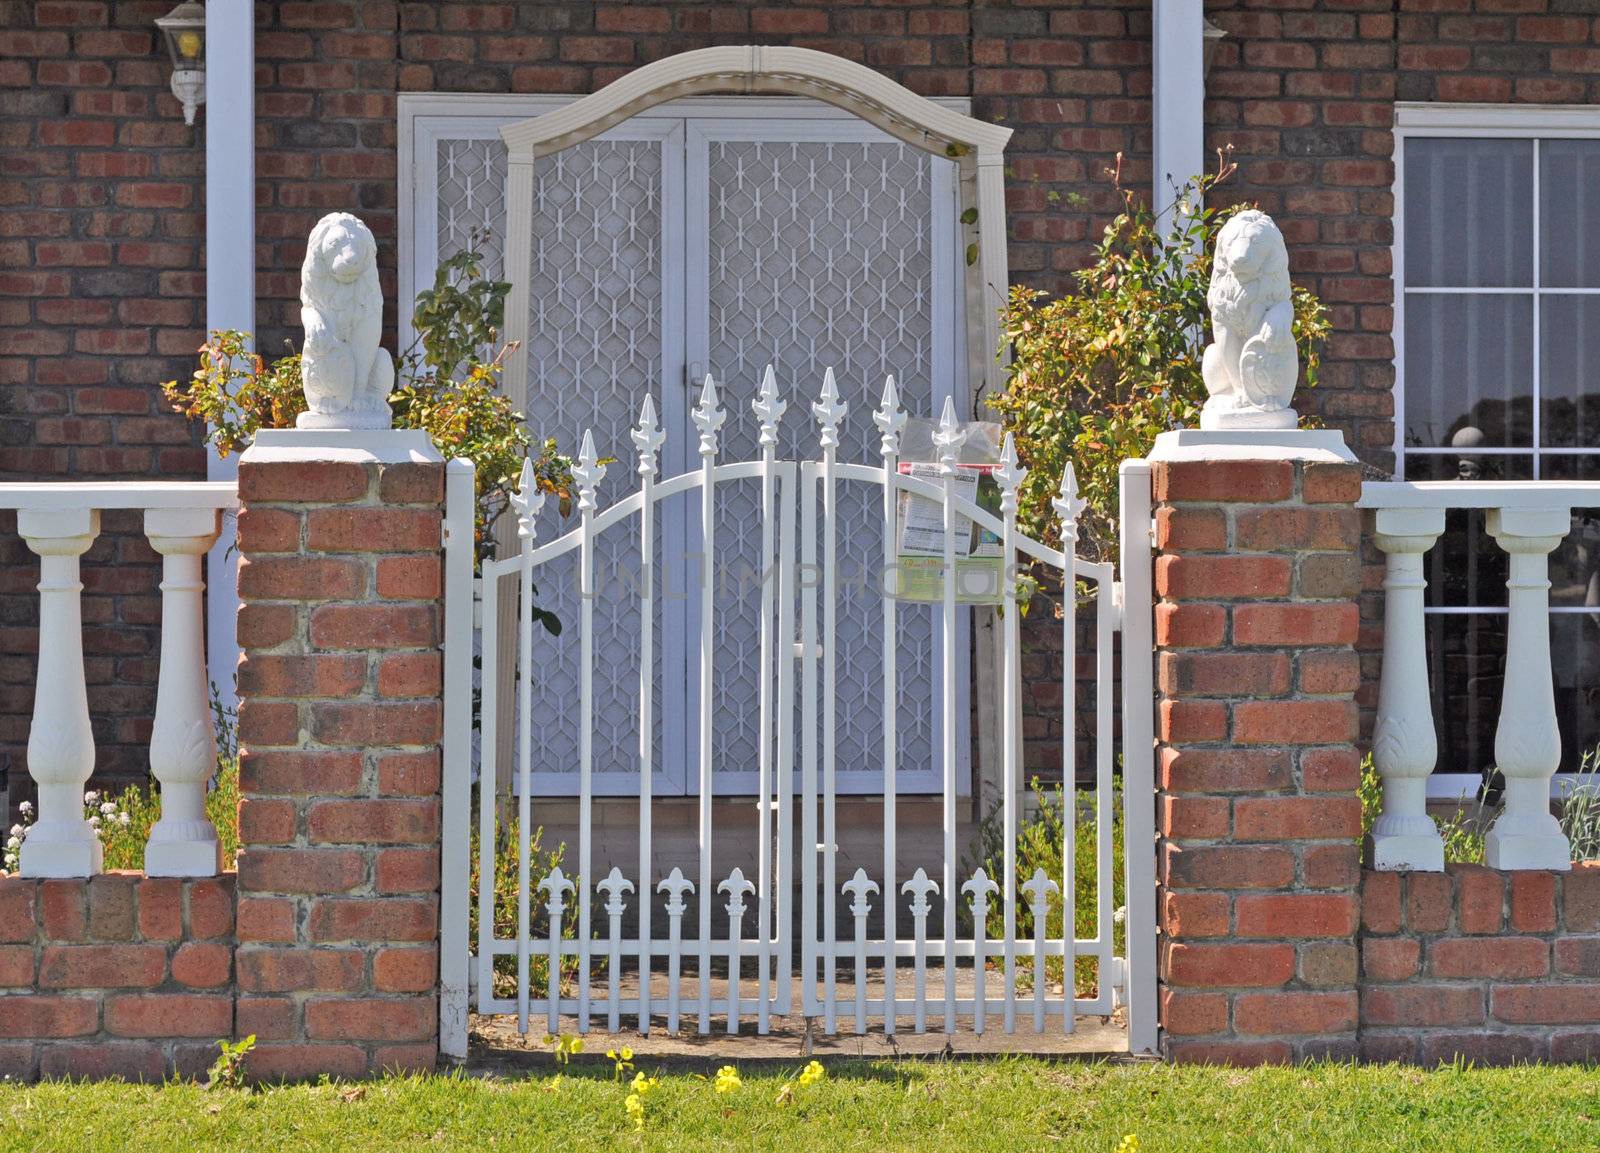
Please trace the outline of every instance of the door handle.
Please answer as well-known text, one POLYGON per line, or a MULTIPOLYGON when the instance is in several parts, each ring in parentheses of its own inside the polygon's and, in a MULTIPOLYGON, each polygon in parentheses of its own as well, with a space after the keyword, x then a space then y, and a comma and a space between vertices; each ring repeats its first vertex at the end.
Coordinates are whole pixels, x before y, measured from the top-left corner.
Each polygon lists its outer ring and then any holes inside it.
POLYGON ((686 368, 685 387, 691 390, 703 380, 704 376, 703 364, 699 361, 690 361, 686 368))

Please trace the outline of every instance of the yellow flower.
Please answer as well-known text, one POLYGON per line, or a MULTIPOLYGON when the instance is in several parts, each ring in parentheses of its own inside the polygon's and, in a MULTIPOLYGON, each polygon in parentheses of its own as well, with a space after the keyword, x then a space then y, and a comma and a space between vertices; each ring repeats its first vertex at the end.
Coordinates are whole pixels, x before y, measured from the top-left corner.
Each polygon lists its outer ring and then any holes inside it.
POLYGON ((628 1116, 633 1123, 636 1130, 642 1130, 644 1126, 644 1118, 645 1108, 643 1099, 639 1094, 635 1093, 629 1095, 625 1100, 625 1108, 628 1116))
POLYGON ((719 1094, 725 1094, 739 1088, 743 1084, 735 1066, 728 1065, 720 1068, 717 1073, 714 1082, 714 1089, 719 1094))
POLYGON ((1129 1133, 1124 1136, 1118 1146, 1116 1153, 1139 1153, 1141 1143, 1139 1137, 1135 1134, 1129 1133))
POLYGON ((577 1036, 566 1037, 547 1034, 544 1039, 546 1044, 554 1045, 554 1056, 559 1065, 566 1065, 573 1055, 581 1052, 583 1048, 583 1039, 577 1036))
POLYGON ((811 1060, 799 1076, 799 1082, 801 1086, 808 1086, 825 1078, 826 1070, 819 1061, 811 1060))
POLYGON ((631 1086, 634 1093, 642 1098, 657 1088, 660 1082, 659 1077, 651 1077, 642 1072, 636 1073, 631 1086))

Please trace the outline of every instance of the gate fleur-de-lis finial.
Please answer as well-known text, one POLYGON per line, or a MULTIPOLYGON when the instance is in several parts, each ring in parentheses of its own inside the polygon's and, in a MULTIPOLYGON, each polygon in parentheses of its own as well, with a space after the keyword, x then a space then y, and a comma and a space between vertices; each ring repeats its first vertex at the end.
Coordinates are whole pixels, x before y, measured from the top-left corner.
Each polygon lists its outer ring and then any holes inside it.
POLYGON ((613 866, 609 874, 595 885, 597 889, 608 897, 604 910, 610 916, 620 917, 627 909, 622 894, 634 891, 635 884, 623 876, 618 867, 613 866))
POLYGON ((1059 893, 1059 885, 1048 877, 1042 868, 1036 870, 1032 877, 1021 886, 1028 899, 1030 907, 1036 919, 1043 913, 1048 911, 1050 894, 1059 893))
POLYGON ((890 374, 886 376, 880 407, 873 414, 873 422, 881 430, 880 452, 883 457, 896 456, 899 451, 900 434, 907 420, 907 415, 901 407, 894 376, 890 374))
POLYGON ((606 474, 606 466, 599 462, 591 431, 585 430, 581 444, 578 463, 572 467, 571 473, 579 488, 579 512, 592 512, 596 507, 596 487, 606 474))
POLYGON ((957 420, 953 398, 946 397, 938 427, 933 435, 933 442, 938 452, 941 474, 945 476, 955 475, 959 451, 968 436, 957 420))
POLYGON ((1000 488, 1002 515, 1011 515, 1016 512, 1019 486, 1028 474, 1028 469, 1018 464, 1013 435, 1007 431, 1004 440, 999 464, 995 469, 993 474, 1000 488))
POLYGON ((548 892, 550 898, 546 904, 546 913, 553 918, 559 916, 565 909, 564 895, 575 891, 574 883, 566 878, 559 866, 538 883, 537 888, 548 892))
POLYGON ((641 477, 651 477, 656 474, 658 466, 658 450, 664 442, 665 434, 660 426, 652 397, 647 393, 642 402, 638 426, 629 432, 638 454, 638 472, 641 477))
POLYGON ((928 899, 930 893, 936 895, 940 892, 938 883, 929 878, 924 869, 919 867, 910 879, 902 884, 902 892, 911 895, 910 913, 915 917, 926 917, 931 909, 928 899))
POLYGON ((699 453, 704 457, 714 457, 718 450, 718 432, 726 418, 726 412, 721 408, 712 375, 708 373, 705 377, 699 403, 690 414, 700 433, 699 453))
POLYGON ((519 537, 530 539, 536 534, 535 519, 542 508, 545 500, 545 494, 537 488, 534 467, 531 459, 524 457, 516 492, 510 498, 517 520, 519 537))
POLYGON ((755 885, 746 878, 739 867, 735 867, 729 877, 717 886, 719 892, 727 893, 729 898, 725 910, 730 918, 736 920, 742 916, 745 908, 744 898, 755 890, 755 885))
POLYGON ((825 371, 822 390, 819 400, 812 405, 812 411, 821 428, 819 444, 826 451, 839 447, 838 426, 848 410, 848 406, 841 398, 838 392, 833 370, 830 366, 825 371))
POLYGON ((1078 484, 1073 465, 1069 460, 1063 473, 1058 494, 1052 501, 1052 507, 1061 520, 1061 538, 1069 550, 1079 539, 1078 520, 1087 502, 1079 496, 1078 484))
POLYGON ((779 422, 787 410, 788 404, 779 394, 773 366, 769 363, 765 368, 758 396, 752 402, 752 408, 760 421, 759 445, 763 448, 775 447, 778 443, 778 428, 779 422))
POLYGON ((962 891, 969 895, 975 925, 984 925, 987 913, 989 900, 999 889, 998 884, 988 876, 985 870, 979 867, 971 879, 961 886, 962 891))
POLYGON ((668 895, 665 910, 669 916, 681 916, 685 911, 684 893, 693 893, 695 887, 693 882, 684 877, 680 868, 674 867, 669 875, 658 883, 657 890, 668 895))
POLYGON ((854 917, 863 918, 869 915, 871 910, 869 895, 880 892, 880 886, 870 879, 863 868, 858 868, 850 880, 841 885, 841 892, 852 897, 850 911, 854 917))

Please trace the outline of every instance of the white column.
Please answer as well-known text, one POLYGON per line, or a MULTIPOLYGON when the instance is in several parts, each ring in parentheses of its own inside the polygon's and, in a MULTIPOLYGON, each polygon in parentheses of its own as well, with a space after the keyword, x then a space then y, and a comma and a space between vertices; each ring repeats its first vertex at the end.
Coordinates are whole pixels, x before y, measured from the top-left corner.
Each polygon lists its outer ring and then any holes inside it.
MULTIPOLYGON (((206 99, 202 112, 205 122, 206 233, 206 332, 225 329, 255 332, 255 239, 254 4, 246 0, 211 0, 206 6, 206 99)), ((235 703, 234 674, 238 655, 235 632, 238 603, 235 574, 234 528, 230 518, 210 555, 211 591, 207 608, 211 677, 227 705, 235 703)), ((222 460, 208 454, 207 480, 234 480, 237 474, 237 456, 222 460)))
POLYGON ((1443 508, 1379 509, 1375 514, 1375 544, 1386 554, 1384 640, 1373 758, 1383 784, 1382 809, 1366 848, 1371 866, 1384 871, 1414 870, 1440 872, 1444 866, 1442 837, 1426 810, 1426 786, 1438 754, 1431 708, 1424 623, 1424 558, 1444 529, 1445 517, 1443 508))
POLYGON ((148 876, 188 877, 216 875, 220 870, 220 849, 216 831, 205 811, 206 786, 217 769, 215 736, 209 704, 203 631, 204 584, 200 560, 217 539, 221 517, 215 508, 146 510, 145 531, 153 549, 163 556, 161 645, 157 699, 150 749, 150 765, 161 791, 161 817, 153 827, 147 847, 145 871, 148 876))
POLYGON ((1504 778, 1504 808, 1486 838, 1486 863, 1493 869, 1570 870, 1570 846, 1550 810, 1550 781, 1559 764, 1561 748, 1554 699, 1550 649, 1548 555, 1570 530, 1570 509, 1490 509, 1487 515, 1488 530, 1509 556, 1508 602, 1509 615, 1503 698, 1495 738, 1495 761, 1504 778))
POLYGON ((83 791, 94 767, 95 751, 88 710, 82 649, 79 558, 90 546, 99 532, 99 512, 87 509, 55 510, 26 509, 18 511, 18 532, 40 559, 39 651, 34 706, 27 750, 29 772, 38 788, 38 817, 22 845, 19 871, 24 877, 85 877, 101 871, 102 847, 83 813, 83 791))
POLYGON ((1204 100, 1204 25, 1202 0, 1155 0, 1152 4, 1153 94, 1153 207, 1158 211, 1172 204, 1175 189, 1204 170, 1203 104, 1204 100))

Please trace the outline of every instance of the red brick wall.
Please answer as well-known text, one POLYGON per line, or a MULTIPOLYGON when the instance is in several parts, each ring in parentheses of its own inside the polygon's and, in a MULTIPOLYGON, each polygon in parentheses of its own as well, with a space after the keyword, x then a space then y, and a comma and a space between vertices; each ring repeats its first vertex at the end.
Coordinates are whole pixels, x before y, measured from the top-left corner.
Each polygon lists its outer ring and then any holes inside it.
POLYGON ((432 1069, 436 1057, 442 676, 440 649, 442 464, 365 465, 351 462, 251 462, 240 464, 241 742, 239 892, 239 1029, 261 1039, 250 1065, 255 1075, 297 1077, 332 1071, 349 1076, 393 1068, 432 1069))
POLYGON ((234 883, 232 875, 202 880, 148 879, 136 874, 113 873, 86 880, 32 880, 0 878, 0 1023, 0 1075, 23 1081, 38 1077, 120 1077, 156 1081, 175 1075, 190 1077, 201 1075, 217 1057, 217 1041, 234 1035, 233 953, 234 883))
POLYGON ((1153 465, 1157 534, 1158 796, 1162 1022, 1173 1059, 1250 1063, 1320 1056, 1348 1057, 1356 1051, 1360 815, 1354 694, 1360 679, 1355 656, 1359 474, 1354 464, 1214 460, 1153 465))
POLYGON ((1462 1057, 1476 1062, 1593 1061, 1600 1056, 1600 887, 1600 868, 1579 866, 1567 875, 1538 872, 1503 873, 1476 866, 1450 865, 1444 874, 1365 873, 1362 888, 1362 955, 1361 1052, 1366 1059, 1434 1064, 1462 1057))
MULTIPOLYGON (((49 478, 103 479, 203 477, 205 458, 190 430, 164 407, 156 384, 187 372, 200 337, 204 287, 201 266, 203 127, 187 128, 173 96, 152 21, 171 7, 165 0, 0 4, 0 386, 0 480, 49 478)), ((84 559, 85 664, 101 779, 142 777, 155 698, 159 560, 144 543, 138 513, 107 513, 100 538, 84 559)), ((25 775, 24 749, 33 693, 37 563, 14 533, 14 515, 0 512, 0 778, 9 774, 15 802, 25 775)))

